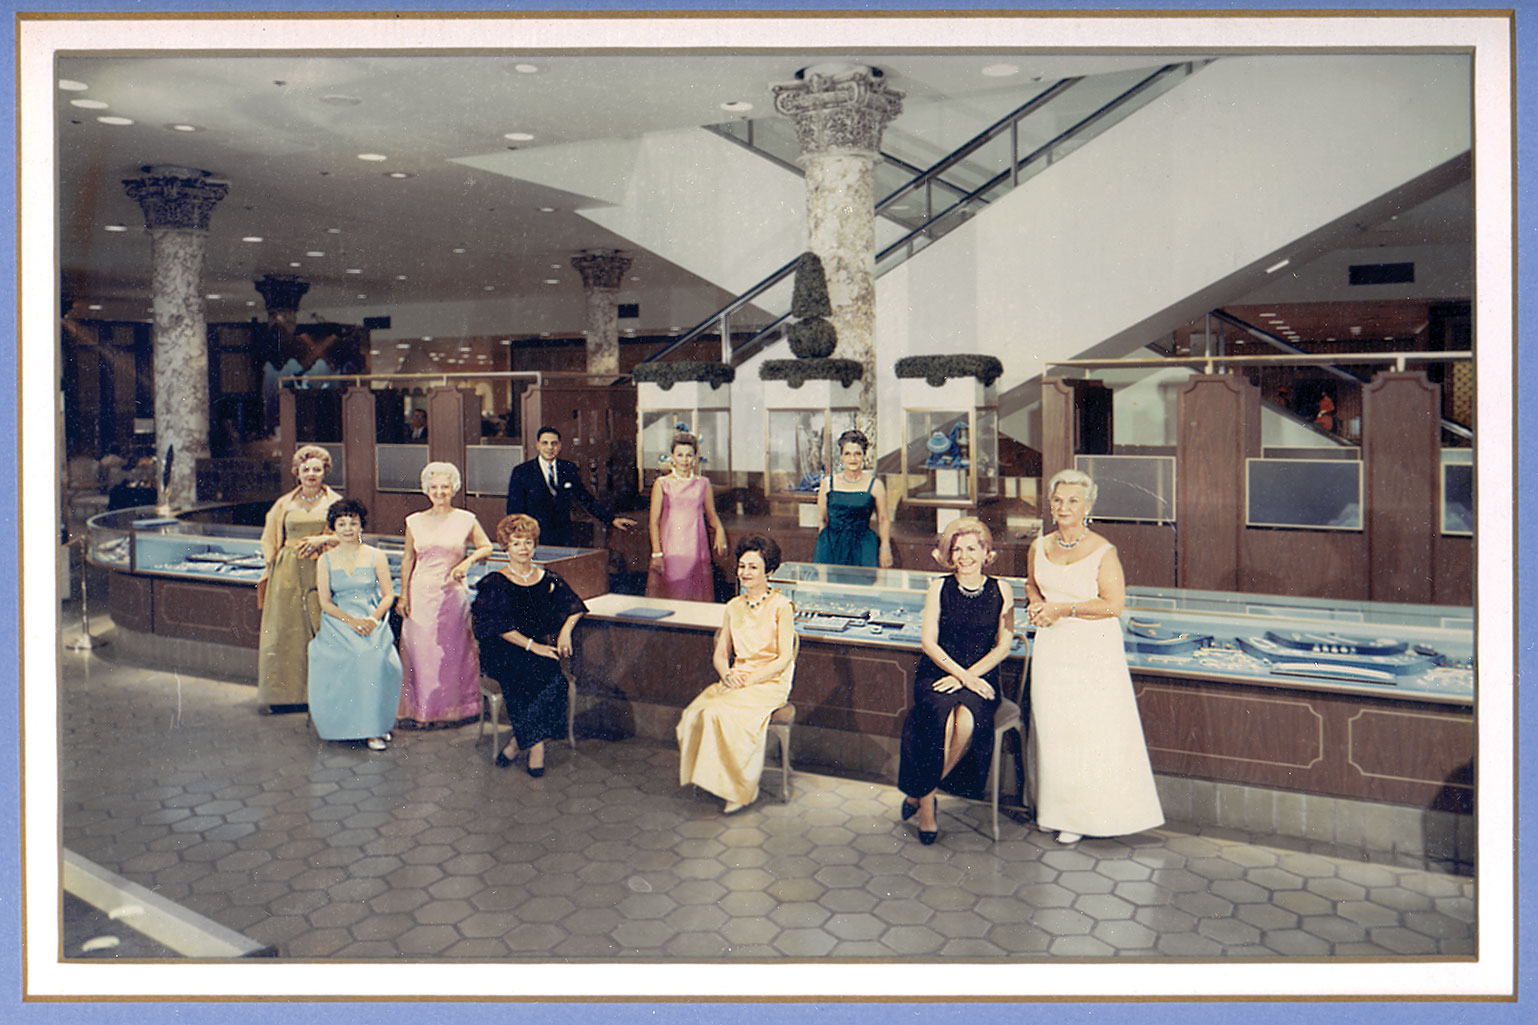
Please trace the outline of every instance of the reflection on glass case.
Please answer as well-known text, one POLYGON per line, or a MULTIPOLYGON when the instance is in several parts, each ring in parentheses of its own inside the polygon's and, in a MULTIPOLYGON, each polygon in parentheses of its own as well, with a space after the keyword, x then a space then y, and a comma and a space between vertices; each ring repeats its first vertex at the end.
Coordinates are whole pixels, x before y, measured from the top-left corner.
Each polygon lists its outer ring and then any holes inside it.
POLYGON ((428 461, 428 446, 421 444, 381 444, 376 447, 376 488, 381 491, 418 493, 421 489, 420 476, 428 461))
POLYGON ((919 504, 954 507, 976 506, 981 499, 999 496, 1001 486, 998 459, 998 415, 996 391, 969 377, 952 379, 937 388, 919 379, 903 379, 899 382, 903 411, 904 436, 903 441, 906 500, 919 504))
POLYGON ((679 432, 693 433, 699 440, 699 471, 716 485, 727 486, 731 485, 730 436, 730 411, 726 409, 680 409, 642 410, 639 414, 640 429, 638 447, 642 489, 647 488, 655 477, 671 471, 671 446, 674 435, 679 432))
POLYGON ((779 381, 765 381, 765 454, 766 490, 770 495, 814 497, 822 478, 837 461, 833 447, 839 434, 855 427, 858 403, 856 386, 845 387, 835 382, 814 380, 794 389, 779 381))
MULTIPOLYGON (((1282 687, 1338 691, 1459 704, 1473 702, 1473 617, 1468 607, 1296 598, 1286 596, 1129 587, 1121 621, 1126 655, 1132 670, 1180 676, 1237 680, 1282 687)), ((784 563, 771 576, 771 583, 795 602, 798 634, 918 649, 925 592, 937 572, 784 563)), ((1015 629, 1018 637, 1033 632, 1024 620, 1025 581, 1018 578, 998 578, 1013 588, 1016 604, 1015 629)))
POLYGON ((1075 455, 1075 468, 1089 475, 1096 485, 1097 496, 1093 506, 1096 520, 1116 520, 1132 522, 1172 523, 1176 520, 1175 490, 1176 460, 1173 456, 1075 455))
POLYGON ((1473 466, 1471 449, 1443 449, 1441 455, 1441 533, 1451 535, 1472 536, 1474 526, 1473 466))
POLYGON ((1362 502, 1363 462, 1356 460, 1261 459, 1246 459, 1246 526, 1359 531, 1363 529, 1362 502))

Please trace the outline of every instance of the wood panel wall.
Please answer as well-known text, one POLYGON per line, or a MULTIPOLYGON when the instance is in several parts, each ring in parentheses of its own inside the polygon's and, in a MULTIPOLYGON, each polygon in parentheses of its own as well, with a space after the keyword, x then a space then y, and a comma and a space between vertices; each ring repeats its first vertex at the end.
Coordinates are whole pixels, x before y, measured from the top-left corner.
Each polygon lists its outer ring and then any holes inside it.
POLYGON ((1240 537, 1244 520, 1244 460, 1260 454, 1259 391, 1242 378, 1226 374, 1193 375, 1179 392, 1177 407, 1177 504, 1179 521, 1178 576, 1181 587, 1206 590, 1231 591, 1239 589, 1240 537))

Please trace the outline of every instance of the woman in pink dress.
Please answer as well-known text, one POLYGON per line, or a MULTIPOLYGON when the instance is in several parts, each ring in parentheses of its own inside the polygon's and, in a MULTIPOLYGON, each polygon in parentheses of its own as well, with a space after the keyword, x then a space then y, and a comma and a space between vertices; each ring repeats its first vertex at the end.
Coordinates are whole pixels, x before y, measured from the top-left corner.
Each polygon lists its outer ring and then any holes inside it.
POLYGON ((398 713, 400 727, 425 728, 456 726, 477 719, 480 711, 479 663, 471 631, 470 592, 464 580, 469 567, 491 555, 493 545, 473 513, 450 504, 462 481, 458 469, 448 462, 429 462, 421 474, 422 489, 432 502, 430 509, 407 516, 401 572, 401 656, 404 673, 398 713), (474 549, 466 556, 467 543, 474 549))
POLYGON ((694 435, 681 432, 674 435, 671 450, 671 472, 658 478, 652 489, 649 523, 652 546, 646 593, 648 597, 654 597, 711 602, 715 600, 711 555, 707 547, 705 526, 707 521, 713 533, 715 553, 723 555, 727 550, 726 533, 716 512, 710 481, 697 472, 698 440, 694 435))

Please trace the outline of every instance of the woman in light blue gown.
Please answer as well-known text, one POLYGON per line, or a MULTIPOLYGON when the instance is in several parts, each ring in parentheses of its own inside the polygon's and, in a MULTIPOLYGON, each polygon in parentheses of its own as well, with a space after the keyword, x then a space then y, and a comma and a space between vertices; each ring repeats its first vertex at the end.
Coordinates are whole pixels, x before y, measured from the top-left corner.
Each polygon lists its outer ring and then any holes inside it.
POLYGON ((319 737, 328 740, 367 740, 369 749, 383 751, 395 720, 403 674, 387 615, 395 597, 387 558, 381 550, 361 543, 367 509, 356 499, 335 501, 327 513, 328 527, 341 542, 320 557, 316 567, 317 592, 323 615, 321 628, 310 643, 308 654, 310 713, 319 737))

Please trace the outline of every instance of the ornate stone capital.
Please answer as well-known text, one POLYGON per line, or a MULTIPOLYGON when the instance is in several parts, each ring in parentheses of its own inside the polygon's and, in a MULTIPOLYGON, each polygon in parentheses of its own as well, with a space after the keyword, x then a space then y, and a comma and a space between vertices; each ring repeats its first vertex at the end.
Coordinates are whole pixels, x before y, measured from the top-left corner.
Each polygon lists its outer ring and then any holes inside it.
POLYGON ((631 258, 622 255, 616 250, 588 250, 571 257, 572 266, 580 273, 585 290, 600 289, 615 291, 619 289, 624 275, 632 263, 631 258))
POLYGON ((181 229, 207 231, 212 210, 226 195, 229 187, 227 183, 212 181, 205 177, 189 177, 173 174, 155 173, 159 169, 153 169, 145 177, 123 180, 128 195, 140 204, 148 229, 181 229))
POLYGON ((252 283, 263 299, 270 317, 278 311, 297 311, 302 298, 310 288, 310 283, 303 276, 288 274, 264 274, 252 283))
POLYGON ((904 94, 888 87, 884 79, 876 76, 871 68, 858 66, 827 66, 825 70, 810 67, 799 81, 771 86, 776 112, 793 120, 802 157, 824 154, 862 154, 874 159, 879 152, 881 136, 885 127, 901 113, 904 94))

